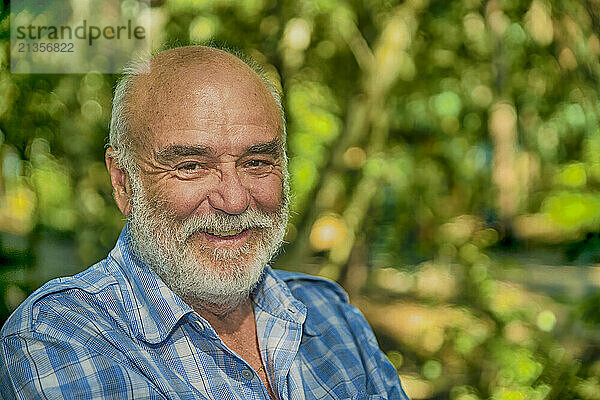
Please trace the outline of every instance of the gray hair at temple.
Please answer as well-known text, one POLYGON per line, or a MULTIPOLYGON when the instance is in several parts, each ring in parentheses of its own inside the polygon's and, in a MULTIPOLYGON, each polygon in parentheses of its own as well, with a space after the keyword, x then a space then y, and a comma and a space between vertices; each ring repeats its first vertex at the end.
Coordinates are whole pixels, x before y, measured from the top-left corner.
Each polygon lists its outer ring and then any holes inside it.
MULTIPOLYGON (((113 149, 111 156, 130 176, 137 176, 138 168, 134 158, 134 151, 131 140, 130 125, 131 112, 127 106, 127 101, 137 76, 146 73, 150 73, 150 62, 153 56, 149 56, 130 62, 123 68, 121 76, 115 88, 108 141, 107 146, 113 149)), ((262 66, 246 55, 238 51, 220 47, 208 46, 229 53, 242 61, 252 69, 263 81, 272 95, 280 112, 282 131, 282 149, 285 180, 285 191, 288 191, 286 143, 286 121, 281 96, 279 92, 268 78, 262 66)))

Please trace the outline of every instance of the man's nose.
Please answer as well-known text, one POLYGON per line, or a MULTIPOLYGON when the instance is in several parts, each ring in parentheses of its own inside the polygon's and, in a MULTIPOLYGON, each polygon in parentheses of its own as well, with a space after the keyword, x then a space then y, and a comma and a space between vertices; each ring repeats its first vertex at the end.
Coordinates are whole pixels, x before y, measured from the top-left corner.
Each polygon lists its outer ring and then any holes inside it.
POLYGON ((244 212, 249 206, 249 195, 248 191, 240 179, 237 169, 232 165, 223 165, 220 171, 220 179, 216 187, 208 193, 208 198, 209 204, 214 208, 228 214, 239 214, 244 212))

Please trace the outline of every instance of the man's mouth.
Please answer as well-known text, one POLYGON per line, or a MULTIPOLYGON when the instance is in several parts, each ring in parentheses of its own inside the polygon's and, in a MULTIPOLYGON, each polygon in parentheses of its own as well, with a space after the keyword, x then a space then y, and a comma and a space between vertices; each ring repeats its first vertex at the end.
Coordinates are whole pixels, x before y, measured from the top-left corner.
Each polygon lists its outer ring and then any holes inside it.
POLYGON ((208 230, 203 231, 206 233, 212 236, 214 236, 220 238, 233 238, 241 234, 247 230, 243 229, 240 229, 224 231, 220 231, 208 229, 208 230))
POLYGON ((238 247, 244 245, 250 237, 250 233, 251 229, 239 229, 224 231, 208 229, 206 230, 198 231, 205 239, 214 246, 228 246, 238 247))

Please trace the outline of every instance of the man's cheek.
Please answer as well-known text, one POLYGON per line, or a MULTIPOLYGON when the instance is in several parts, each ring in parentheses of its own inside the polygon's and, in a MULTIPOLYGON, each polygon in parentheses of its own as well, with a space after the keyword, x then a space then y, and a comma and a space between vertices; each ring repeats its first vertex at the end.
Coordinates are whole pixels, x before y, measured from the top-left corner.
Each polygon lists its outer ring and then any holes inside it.
POLYGON ((278 175, 271 175, 271 176, 263 178, 263 180, 250 188, 252 196, 258 204, 259 207, 265 211, 275 211, 279 206, 281 202, 283 194, 283 181, 278 175))
POLYGON ((184 187, 173 189, 165 189, 161 195, 166 202, 169 208, 177 218, 184 219, 190 216, 200 209, 204 200, 207 198, 206 191, 200 188, 184 187))

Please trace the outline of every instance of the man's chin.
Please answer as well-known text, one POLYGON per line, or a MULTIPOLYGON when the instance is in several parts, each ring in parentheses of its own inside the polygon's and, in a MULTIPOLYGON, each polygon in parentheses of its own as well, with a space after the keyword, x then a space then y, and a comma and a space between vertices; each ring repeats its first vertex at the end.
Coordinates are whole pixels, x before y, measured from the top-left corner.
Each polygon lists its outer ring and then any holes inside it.
MULTIPOLYGON (((176 290, 188 304, 208 310, 216 314, 223 314, 238 306, 242 302, 248 299, 251 292, 260 281, 267 264, 250 257, 231 257, 217 260, 196 259, 195 264, 199 266, 197 270, 191 271, 188 265, 186 271, 188 275, 187 284, 176 290)), ((170 286, 177 286, 172 281, 170 286)))

